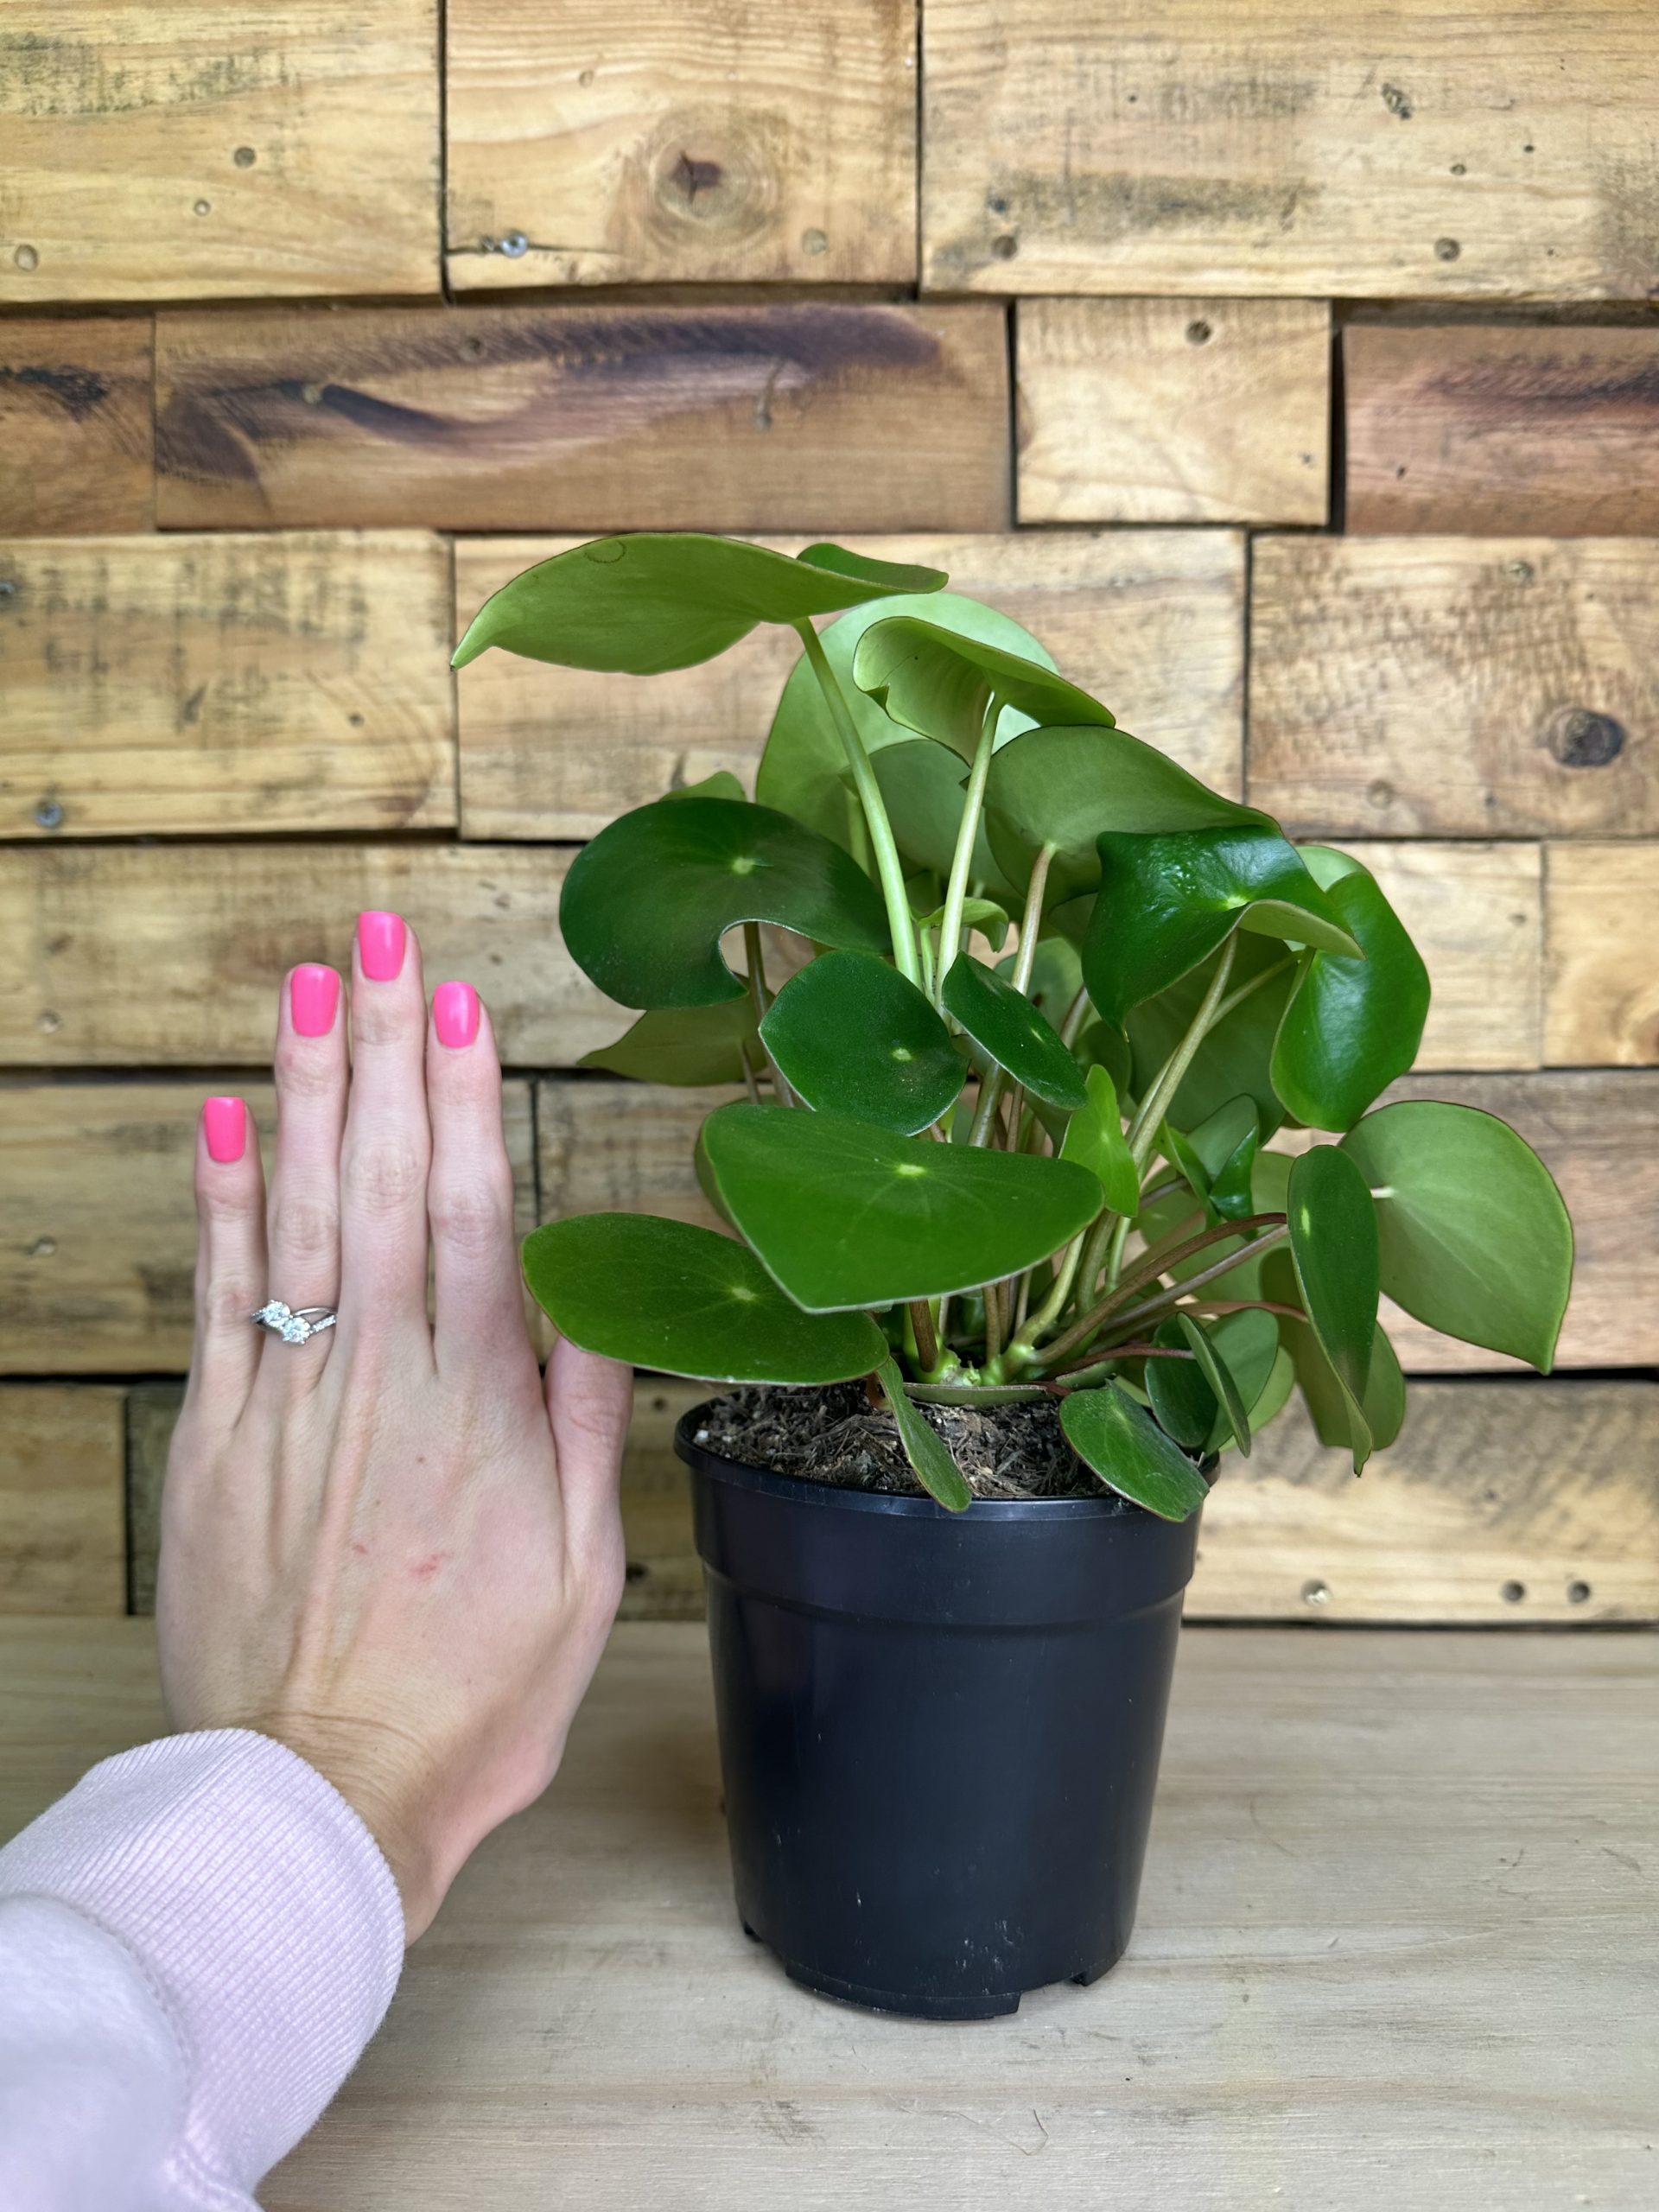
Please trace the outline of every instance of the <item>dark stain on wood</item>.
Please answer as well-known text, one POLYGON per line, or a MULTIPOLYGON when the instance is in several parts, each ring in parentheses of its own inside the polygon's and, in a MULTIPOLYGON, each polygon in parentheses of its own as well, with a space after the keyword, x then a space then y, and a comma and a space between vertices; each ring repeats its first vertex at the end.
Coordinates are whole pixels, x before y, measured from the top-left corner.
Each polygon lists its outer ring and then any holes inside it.
POLYGON ((108 380, 94 370, 66 365, 56 366, 30 365, 19 367, 0 365, 0 385, 28 397, 36 397, 67 415, 73 422, 83 422, 108 399, 111 388, 108 380))

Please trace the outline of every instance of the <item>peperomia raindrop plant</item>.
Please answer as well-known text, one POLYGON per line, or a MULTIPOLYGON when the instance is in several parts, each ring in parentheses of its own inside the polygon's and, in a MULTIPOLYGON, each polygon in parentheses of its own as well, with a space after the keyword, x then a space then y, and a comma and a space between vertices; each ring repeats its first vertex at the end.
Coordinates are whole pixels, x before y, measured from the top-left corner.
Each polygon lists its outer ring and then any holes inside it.
POLYGON ((1250 1441, 1300 1386, 1322 1440, 1351 1451, 1356 1471, 1401 1430, 1405 1383, 1377 1313, 1382 1294, 1437 1331, 1548 1370, 1570 1287, 1573 1232, 1557 1187, 1534 1153, 1501 1120, 1457 1103, 1374 1102, 1414 1060, 1430 1001, 1425 964, 1373 875, 1347 854, 1289 841, 1271 817, 1205 787, 1060 674, 1037 640, 1001 613, 944 590, 944 575, 816 544, 797 556, 699 534, 598 539, 529 569, 483 606, 455 653, 458 666, 493 645, 549 663, 646 676, 711 658, 763 622, 792 627, 802 646, 772 723, 752 800, 727 772, 620 817, 576 856, 560 907, 566 947, 596 985, 640 1018, 586 1065, 673 1084, 742 1087, 702 1122, 695 1170, 727 1233, 632 1213, 572 1217, 535 1230, 523 1249, 528 1286, 558 1329, 581 1345, 647 1369, 729 1383, 822 1385, 861 1376, 890 1408, 917 1478, 945 1507, 966 1507, 969 1488, 918 1406, 1052 1401, 1077 1454, 1109 1487, 1154 1513, 1180 1520, 1203 1502, 1209 1456, 1250 1441))

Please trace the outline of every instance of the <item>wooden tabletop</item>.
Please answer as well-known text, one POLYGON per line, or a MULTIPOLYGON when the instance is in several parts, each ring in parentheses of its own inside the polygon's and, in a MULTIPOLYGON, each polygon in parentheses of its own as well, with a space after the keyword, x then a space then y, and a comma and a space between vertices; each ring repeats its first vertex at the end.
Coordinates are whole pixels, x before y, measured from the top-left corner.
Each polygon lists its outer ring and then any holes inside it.
MULTIPOLYGON (((553 1791, 480 1849, 410 1963, 386 2025, 334 2107, 262 2193, 269 2212, 845 2212, 926 2206, 945 2212, 1540 2212, 1556 2207, 1635 2212, 1659 2202, 1659 1985, 1654 1888, 1659 1856, 1659 1643, 1648 1635, 1208 1629, 1185 1634, 1140 1923, 1128 1959, 1098 1986, 1037 1993, 1008 2020, 948 2027, 869 2016, 798 1992, 738 1929, 730 1898, 702 1630, 643 1624, 618 1630, 553 1791)), ((160 1726, 147 1623, 0 1622, 0 1834, 30 1816, 92 1761, 160 1726)))

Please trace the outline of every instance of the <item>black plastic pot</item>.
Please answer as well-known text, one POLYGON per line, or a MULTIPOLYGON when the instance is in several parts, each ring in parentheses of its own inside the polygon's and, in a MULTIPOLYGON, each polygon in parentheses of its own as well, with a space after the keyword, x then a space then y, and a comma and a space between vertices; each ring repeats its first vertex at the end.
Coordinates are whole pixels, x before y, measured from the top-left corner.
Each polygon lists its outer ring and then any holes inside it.
POLYGON ((925 1499, 832 1488, 736 1464, 696 1445, 704 1408, 680 1421, 675 1446, 691 1470, 696 1537, 706 1573, 714 1681, 737 1906, 746 1930, 773 1949, 795 1981, 865 2006, 939 2019, 989 2017, 1014 2011, 1024 1991, 1059 1980, 1094 1981, 1122 1956, 1134 1923, 1185 1588, 1195 1561, 1198 1516, 1178 1526, 1109 1498, 977 1502, 958 1516, 925 1499))

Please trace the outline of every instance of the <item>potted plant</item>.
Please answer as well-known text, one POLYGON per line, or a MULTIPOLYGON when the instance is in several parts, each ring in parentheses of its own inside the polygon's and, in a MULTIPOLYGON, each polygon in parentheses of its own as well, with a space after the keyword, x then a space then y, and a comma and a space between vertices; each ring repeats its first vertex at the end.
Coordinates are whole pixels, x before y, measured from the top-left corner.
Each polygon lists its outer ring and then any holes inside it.
POLYGON ((738 1087, 702 1124, 696 1173, 728 1232, 624 1212, 553 1222, 525 1240, 525 1279, 558 1329, 597 1353, 728 1387, 681 1425, 708 1586, 719 1726, 740 1913, 803 1984, 870 2005, 957 2018, 1012 2010, 1027 1987, 1103 1974, 1128 1942, 1148 1823, 1180 1608, 1208 1483, 1300 1387, 1322 1438, 1363 1465, 1400 1432, 1406 1389, 1377 1312, 1382 1292, 1431 1327, 1548 1369, 1570 1283, 1572 1230, 1551 1176, 1503 1122, 1456 1103, 1374 1102, 1414 1061, 1430 998, 1425 966, 1375 879, 1349 855, 1289 842, 1268 815, 1206 788, 1060 675, 1038 641, 995 610, 944 592, 944 575, 817 544, 796 558, 715 537, 643 535, 600 539, 530 569, 488 601, 464 636, 457 664, 493 645, 563 664, 650 675, 711 658, 765 621, 799 634, 751 800, 728 773, 622 816, 576 856, 560 910, 567 948, 595 983, 640 1018, 587 1064, 649 1081, 738 1087), (793 956, 768 977, 763 927, 793 956))

